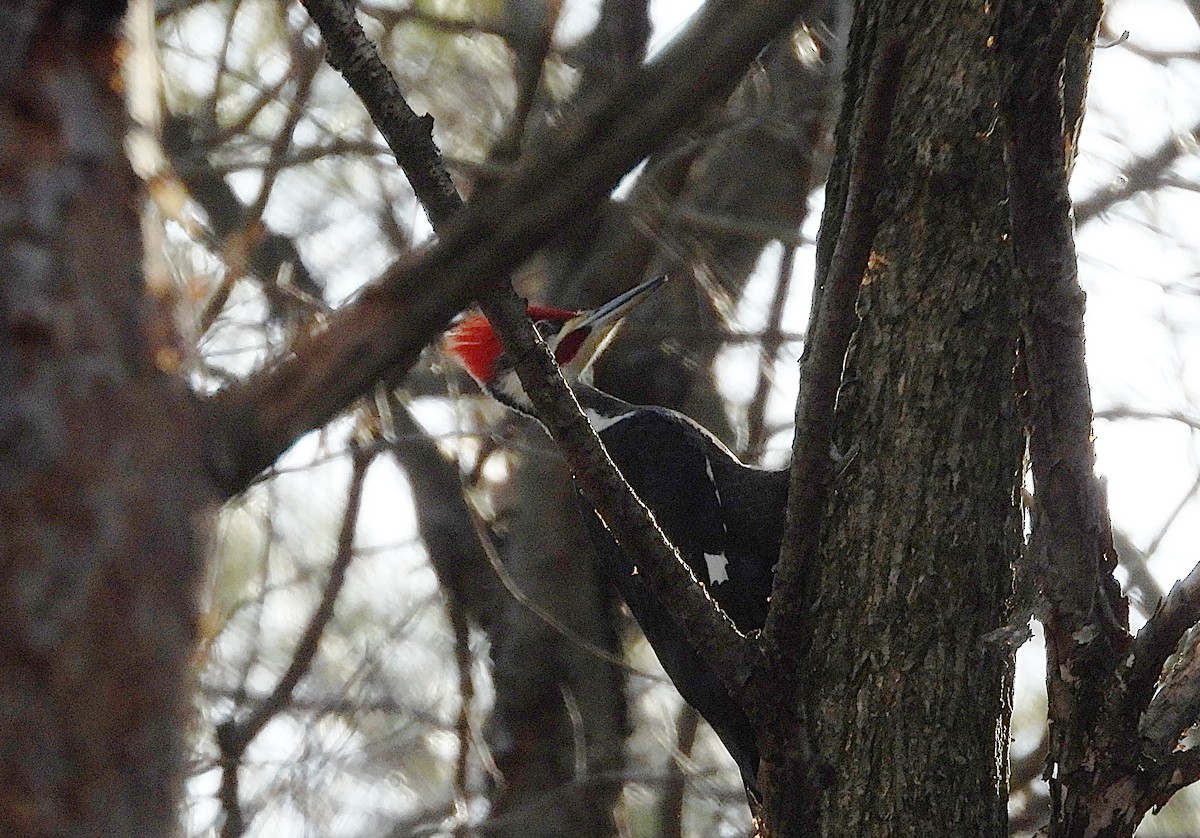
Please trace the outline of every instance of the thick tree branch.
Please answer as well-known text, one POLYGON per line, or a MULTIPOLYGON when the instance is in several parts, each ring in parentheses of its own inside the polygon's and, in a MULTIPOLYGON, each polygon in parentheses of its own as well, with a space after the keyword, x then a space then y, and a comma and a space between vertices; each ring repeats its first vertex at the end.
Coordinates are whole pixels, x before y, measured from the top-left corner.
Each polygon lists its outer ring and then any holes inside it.
POLYGON ((800 786, 789 793, 767 795, 763 812, 768 834, 801 834, 815 829, 820 792, 830 781, 827 764, 814 750, 801 707, 795 667, 806 644, 806 602, 804 584, 806 570, 816 554, 834 458, 832 450, 835 406, 847 349, 857 323, 855 305, 879 222, 875 203, 886 180, 884 168, 887 139, 905 57, 904 42, 892 37, 880 43, 863 103, 850 173, 847 198, 837 234, 837 242, 828 273, 818 279, 818 300, 802 357, 789 495, 789 519, 762 642, 765 655, 755 681, 754 708, 767 723, 759 732, 763 754, 759 783, 768 790, 800 786))
MULTIPOLYGON (((1113 575, 1116 559, 1104 490, 1095 474, 1091 403, 1084 351, 1084 295, 1078 283, 1070 200, 1067 189, 1070 164, 1065 140, 1075 128, 1064 124, 1063 65, 1071 39, 1090 19, 1093 35, 1099 8, 1090 2, 1033 1, 1006 6, 1001 48, 1012 54, 1014 70, 1000 104, 1007 128, 1006 157, 1010 220, 1015 260, 1025 286, 1024 355, 1029 381, 1030 448, 1038 511, 1037 532, 1045 546, 1046 630, 1050 729, 1051 797, 1057 835, 1084 836, 1130 832, 1144 811, 1129 764, 1137 759, 1137 717, 1144 703, 1144 685, 1125 693, 1114 679, 1129 646, 1128 606, 1113 575)), ((1140 681, 1155 677, 1137 672, 1140 681)), ((1145 654, 1143 667, 1156 655, 1145 654)))
POLYGON ((565 123, 558 143, 519 163, 511 179, 444 227, 439 246, 403 259, 354 302, 297 341, 291 352, 246 381, 225 389, 214 400, 225 421, 226 445, 213 451, 212 466, 229 495, 238 491, 303 433, 326 422, 386 374, 407 371, 426 342, 444 328, 450 317, 602 196, 666 134, 700 115, 699 101, 725 94, 760 48, 804 10, 806 3, 777 0, 754 4, 752 14, 743 0, 716 0, 703 11, 693 26, 656 59, 581 106, 579 114, 565 123))
MULTIPOLYGON (((1200 620, 1200 563, 1186 577, 1175 584, 1160 608, 1143 627, 1133 642, 1127 676, 1128 701, 1132 712, 1140 713, 1146 709, 1153 695, 1157 715, 1169 704, 1175 703, 1174 694, 1154 696, 1154 690, 1167 660, 1175 651, 1186 632, 1200 620)), ((1170 742, 1164 740, 1153 744, 1163 747, 1163 752, 1169 752, 1174 746, 1183 729, 1177 730, 1158 730, 1158 734, 1175 736, 1170 742)))
POLYGON ((1055 618, 1073 631, 1090 624, 1095 632, 1080 647, 1102 637, 1115 646, 1123 644, 1128 615, 1112 574, 1115 558, 1103 492, 1094 474, 1095 455, 1091 440, 1092 411, 1085 363, 1083 325, 1084 296, 1078 282, 1067 182, 1060 63, 1069 31, 1064 10, 1036 10, 1049 16, 1009 35, 1020 42, 1018 69, 1002 104, 1009 129, 1006 160, 1009 171, 1009 201, 1015 259, 1028 288, 1024 353, 1029 368, 1032 458, 1038 504, 1047 529, 1051 568, 1047 585, 1055 618), (1034 37, 1033 31, 1052 33, 1034 37))
POLYGON ((830 268, 820 284, 820 302, 809 331, 801 361, 800 392, 796 414, 796 430, 789 496, 789 519, 783 552, 793 560, 783 562, 776 576, 771 609, 764 633, 767 643, 793 649, 802 630, 799 613, 803 606, 802 569, 815 552, 834 456, 832 452, 835 404, 847 349, 857 322, 855 306, 879 221, 875 203, 886 180, 884 168, 887 138, 905 56, 904 42, 894 38, 881 43, 862 109, 861 127, 852 162, 845 207, 830 268))

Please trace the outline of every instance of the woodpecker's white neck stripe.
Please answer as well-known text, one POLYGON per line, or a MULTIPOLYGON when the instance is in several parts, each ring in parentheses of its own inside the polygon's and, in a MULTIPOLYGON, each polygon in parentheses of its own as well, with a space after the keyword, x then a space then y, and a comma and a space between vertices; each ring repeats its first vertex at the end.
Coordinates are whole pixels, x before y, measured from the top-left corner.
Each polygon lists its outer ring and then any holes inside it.
POLYGON ((584 412, 590 424, 597 434, 601 434, 606 430, 616 424, 634 415, 636 411, 630 411, 614 416, 607 416, 600 413, 592 408, 586 408, 584 412))

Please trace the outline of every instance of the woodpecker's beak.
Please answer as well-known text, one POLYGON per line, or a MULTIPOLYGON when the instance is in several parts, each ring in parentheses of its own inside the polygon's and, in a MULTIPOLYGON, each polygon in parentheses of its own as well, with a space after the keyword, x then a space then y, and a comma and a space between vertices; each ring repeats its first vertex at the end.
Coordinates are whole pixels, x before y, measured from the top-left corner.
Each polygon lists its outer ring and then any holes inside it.
POLYGON ((594 329, 598 328, 607 323, 617 323, 633 309, 661 287, 667 280, 667 275, 662 275, 645 282, 627 291, 605 304, 583 315, 581 326, 588 326, 594 329))
POLYGON ((665 284, 667 276, 662 274, 627 291, 596 309, 583 312, 564 325, 552 350, 561 344, 578 343, 578 349, 565 359, 560 358, 560 362, 566 371, 582 376, 593 360, 601 354, 609 341, 615 336, 616 328, 631 311, 665 284))

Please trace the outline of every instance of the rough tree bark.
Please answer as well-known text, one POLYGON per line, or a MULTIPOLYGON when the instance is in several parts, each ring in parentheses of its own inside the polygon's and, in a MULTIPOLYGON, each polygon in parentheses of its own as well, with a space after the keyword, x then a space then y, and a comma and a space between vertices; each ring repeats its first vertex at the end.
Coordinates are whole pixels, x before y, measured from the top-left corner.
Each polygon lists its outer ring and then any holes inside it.
MULTIPOLYGON (((1000 75, 989 42, 994 20, 980 8, 919 1, 858 4, 848 52, 845 99, 819 252, 819 272, 827 272, 837 240, 856 139, 864 123, 877 118, 863 102, 885 41, 897 40, 907 46, 882 173, 876 211, 879 224, 858 291, 858 326, 848 355, 837 405, 835 442, 844 459, 830 481, 817 552, 788 559, 806 561, 803 647, 786 651, 801 677, 802 705, 816 749, 831 767, 832 783, 821 797, 815 835, 1004 835, 1010 655, 984 637, 1005 625, 1021 531, 1018 497, 1023 446, 1012 381, 1018 330, 1017 284, 1005 233, 1003 144, 994 129, 1000 75)), ((814 834, 799 823, 774 824, 779 835, 814 834)), ((764 789, 769 799, 795 792, 778 785, 764 789)))
POLYGON ((5 10, 6 53, 0 63, 0 202, 4 221, 0 257, 0 679, 0 833, 9 836, 139 836, 167 834, 174 830, 195 606, 192 596, 201 565, 191 529, 210 491, 198 447, 198 425, 182 381, 163 372, 179 359, 162 321, 147 320, 151 308, 141 280, 137 185, 123 153, 124 104, 115 92, 117 4, 26 4, 5 10))

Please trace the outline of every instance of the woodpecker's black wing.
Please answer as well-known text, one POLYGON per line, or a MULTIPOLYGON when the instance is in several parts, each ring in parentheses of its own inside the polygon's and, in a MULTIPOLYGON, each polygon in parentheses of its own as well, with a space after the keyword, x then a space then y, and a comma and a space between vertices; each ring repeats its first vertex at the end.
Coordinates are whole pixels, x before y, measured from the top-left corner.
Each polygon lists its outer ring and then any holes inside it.
MULTIPOLYGON (((615 463, 701 581, 743 633, 761 628, 766 615, 773 570, 780 549, 787 492, 787 472, 768 472, 744 466, 715 438, 682 414, 659 408, 633 406, 583 386, 577 392, 615 463)), ((612 576, 664 668, 684 699, 706 719, 737 763, 750 793, 755 794, 758 754, 752 726, 742 710, 693 647, 687 636, 639 577, 634 559, 623 552, 589 507, 587 518, 600 560, 612 576)))
POLYGON ((765 620, 774 566, 778 559, 786 506, 787 474, 746 467, 706 431, 681 414, 664 408, 637 408, 603 429, 600 435, 613 460, 697 576, 743 633, 761 628, 765 620))

